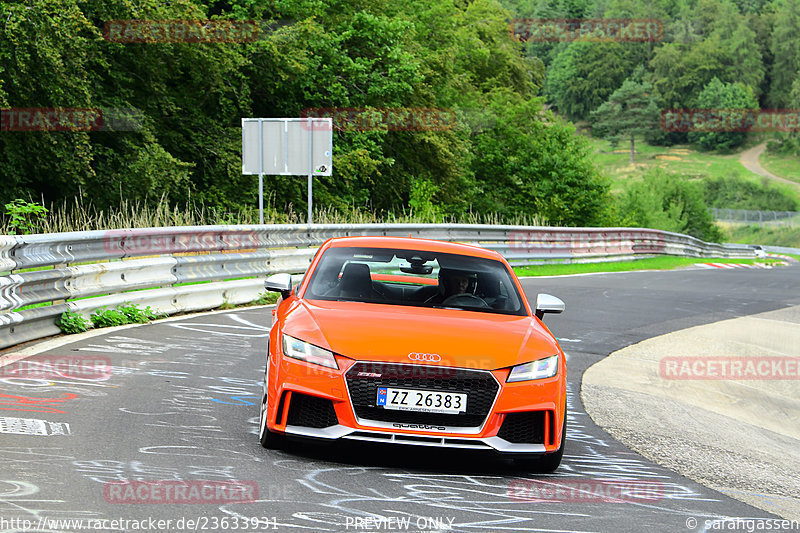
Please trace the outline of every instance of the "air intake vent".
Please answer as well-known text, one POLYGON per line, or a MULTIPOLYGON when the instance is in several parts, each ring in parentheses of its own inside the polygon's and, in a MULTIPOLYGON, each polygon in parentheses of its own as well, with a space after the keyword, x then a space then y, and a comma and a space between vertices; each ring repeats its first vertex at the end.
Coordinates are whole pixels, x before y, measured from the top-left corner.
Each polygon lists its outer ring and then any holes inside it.
POLYGON ((331 400, 293 392, 291 397, 287 421, 287 425, 308 427, 315 428, 325 428, 338 424, 338 420, 331 400))
POLYGON ((528 444, 544 444, 545 422, 545 411, 529 411, 531 412, 511 413, 507 414, 499 431, 497 436, 511 443, 528 444))

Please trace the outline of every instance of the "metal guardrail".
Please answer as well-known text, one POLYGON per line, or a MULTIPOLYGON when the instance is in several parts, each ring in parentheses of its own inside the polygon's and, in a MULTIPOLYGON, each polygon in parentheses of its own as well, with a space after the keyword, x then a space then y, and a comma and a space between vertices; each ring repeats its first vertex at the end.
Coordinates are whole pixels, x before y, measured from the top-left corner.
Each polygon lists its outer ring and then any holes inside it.
POLYGON ((649 229, 615 228, 557 228, 514 226, 412 224, 365 224, 361 225, 279 225, 178 227, 81 232, 19 236, 0 236, 0 348, 60 333, 56 320, 69 309, 87 316, 101 307, 113 307, 128 302, 168 314, 217 308, 225 303, 240 304, 255 301, 263 290, 263 279, 274 273, 304 273, 318 247, 330 237, 364 235, 407 236, 470 243, 496 250, 515 266, 555 263, 594 262, 666 255, 701 257, 755 257, 752 249, 745 245, 722 245, 707 243, 685 235, 649 229))

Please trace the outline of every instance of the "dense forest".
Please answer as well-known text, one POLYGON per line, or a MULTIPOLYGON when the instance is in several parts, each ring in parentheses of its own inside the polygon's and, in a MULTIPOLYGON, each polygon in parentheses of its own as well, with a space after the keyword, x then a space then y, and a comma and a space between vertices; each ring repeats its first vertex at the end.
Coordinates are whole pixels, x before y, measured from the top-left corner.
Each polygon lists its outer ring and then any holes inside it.
MULTIPOLYGON (((634 42, 601 41, 588 39, 569 42, 537 42, 531 39, 527 44, 528 55, 541 59, 546 67, 545 95, 560 113, 574 120, 586 120, 596 124, 603 104, 614 100, 615 93, 626 90, 626 97, 641 96, 657 110, 678 109, 800 109, 800 3, 796 0, 577 0, 504 0, 505 5, 520 17, 582 19, 603 18, 659 21, 663 27, 661 38, 634 42)), ((651 128, 642 135, 652 144, 694 143, 708 149, 730 149, 740 145, 746 136, 740 132, 666 132, 651 122, 651 128)), ((779 136, 780 149, 800 154, 796 134, 779 136)))
MULTIPOLYGON (((441 109, 455 118, 447 128, 342 128, 334 132, 334 175, 315 179, 315 204, 343 210, 358 209, 384 213, 433 204, 441 214, 493 213, 503 217, 534 215, 553 224, 596 225, 632 222, 621 209, 632 199, 613 200, 603 174, 592 164, 586 139, 576 133, 571 121, 588 121, 609 138, 630 136, 602 110, 631 95, 644 100, 648 109, 726 106, 800 108, 800 3, 794 0, 501 0, 232 0, 224 1, 32 0, 0 3, 0 109, 85 108, 136 110, 138 127, 117 131, 0 131, 0 204, 22 197, 49 203, 80 197, 103 209, 124 201, 165 199, 176 204, 196 203, 230 212, 255 208, 258 180, 241 174, 241 117, 297 117, 317 108, 441 109), (515 39, 508 29, 521 17, 658 19, 663 22, 664 37, 656 42, 611 42, 598 39, 555 43, 515 39), (258 38, 229 42, 122 42, 103 35, 109 21, 222 20, 257 21, 258 38)), ((712 149, 736 147, 739 138, 662 131, 656 121, 636 130, 652 144, 697 143, 712 149)), ((272 210, 305 209, 305 178, 270 176, 265 179, 272 210)), ((797 149, 796 134, 784 134, 778 143, 783 150, 797 149)), ((677 185, 677 196, 701 197, 704 192, 677 185)))

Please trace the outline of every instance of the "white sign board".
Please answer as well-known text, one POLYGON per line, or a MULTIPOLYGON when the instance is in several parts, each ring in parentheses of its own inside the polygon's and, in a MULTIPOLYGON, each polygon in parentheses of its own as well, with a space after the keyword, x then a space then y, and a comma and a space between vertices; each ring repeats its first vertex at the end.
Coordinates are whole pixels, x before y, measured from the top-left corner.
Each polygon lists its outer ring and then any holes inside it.
POLYGON ((242 118, 242 173, 246 175, 259 175, 259 222, 263 224, 263 175, 308 175, 308 223, 312 224, 313 186, 313 176, 330 176, 332 169, 332 118, 242 118))
POLYGON ((301 175, 330 176, 332 167, 332 118, 242 118, 242 173, 246 175, 301 175))

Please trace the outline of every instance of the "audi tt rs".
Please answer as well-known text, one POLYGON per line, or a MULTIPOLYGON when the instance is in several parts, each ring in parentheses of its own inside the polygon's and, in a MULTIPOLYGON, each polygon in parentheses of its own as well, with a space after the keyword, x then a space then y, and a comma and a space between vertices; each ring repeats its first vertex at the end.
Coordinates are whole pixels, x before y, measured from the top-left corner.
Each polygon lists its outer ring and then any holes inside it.
POLYGON ((566 430, 566 364, 562 348, 542 321, 544 314, 564 311, 561 299, 541 293, 532 309, 513 270, 499 253, 476 246, 411 238, 385 237, 347 237, 328 240, 318 251, 299 286, 292 287, 290 274, 278 274, 266 279, 265 288, 282 293, 272 316, 260 413, 259 440, 265 448, 281 447, 286 436, 492 451, 511 457, 537 471, 554 471, 562 461, 566 430))

